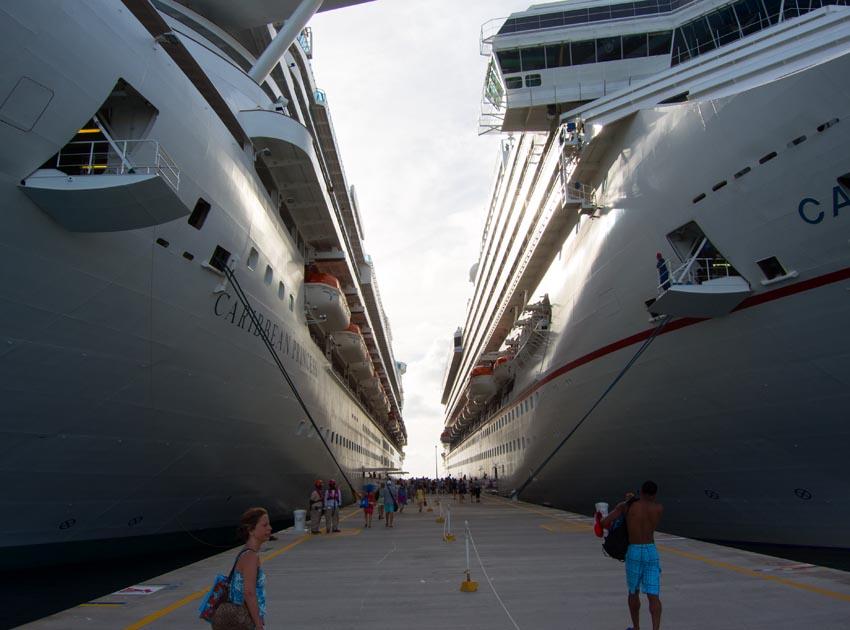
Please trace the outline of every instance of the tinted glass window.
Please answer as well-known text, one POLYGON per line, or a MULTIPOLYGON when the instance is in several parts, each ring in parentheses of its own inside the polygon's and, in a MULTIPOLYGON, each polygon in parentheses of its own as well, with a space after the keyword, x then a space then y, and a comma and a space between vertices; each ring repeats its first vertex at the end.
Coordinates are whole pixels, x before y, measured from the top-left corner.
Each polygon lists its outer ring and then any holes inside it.
POLYGON ((611 6, 611 17, 617 19, 615 18, 633 17, 635 13, 634 3, 625 3, 611 6))
POLYGON ((554 13, 540 16, 540 24, 541 28, 548 28, 562 26, 564 23, 563 13, 554 13))
POLYGON ((569 44, 561 44, 557 45, 545 46, 547 67, 552 68, 568 66, 570 65, 570 49, 569 44))
POLYGON ((707 21, 702 17, 683 26, 682 28, 690 53, 695 56, 701 53, 706 52, 715 48, 714 40, 709 30, 707 21))
POLYGON ((733 5, 734 10, 737 15, 743 35, 747 35, 759 31, 768 23, 764 10, 759 0, 741 0, 733 5))
POLYGON ((648 33, 648 51, 649 55, 667 55, 670 53, 671 41, 671 32, 662 32, 658 33, 648 33))
POLYGON ((503 74, 509 74, 521 71, 519 52, 518 50, 506 50, 497 52, 497 56, 503 74))
POLYGON ((620 60, 622 57, 622 53, 620 37, 609 37, 596 40, 597 46, 597 62, 620 60))
POLYGON ((545 69, 545 55, 544 48, 542 46, 538 47, 521 49, 522 69, 524 71, 545 69))
POLYGON ((623 35, 622 40, 623 58, 626 59, 643 57, 647 56, 647 36, 642 34, 643 35, 623 35))
POLYGON ((574 42, 571 45, 571 55, 573 65, 595 63, 596 49, 595 44, 595 40, 588 40, 590 41, 574 42))
POLYGON ((731 7, 725 7, 719 11, 711 13, 707 17, 713 34, 719 45, 721 46, 740 38, 740 33, 737 21, 731 7))
POLYGON ((567 12, 564 13, 564 24, 567 25, 585 23, 588 21, 588 14, 586 9, 567 12))
POLYGON ((516 31, 516 21, 513 19, 508 19, 500 29, 498 34, 508 33, 512 33, 516 31))
POLYGON ((673 42, 672 55, 672 65, 676 65, 688 60, 690 57, 682 30, 683 29, 676 29, 673 42))
POLYGON ((782 0, 762 0, 763 3, 767 11, 768 18, 771 24, 776 24, 779 20, 779 16, 781 12, 781 8, 782 0))
POLYGON ((610 19, 611 15, 610 6, 605 6, 601 7, 594 7, 589 9, 589 20, 593 22, 610 19))
POLYGON ((507 89, 514 89, 521 88, 523 84, 523 81, 522 77, 508 77, 505 81, 507 89))

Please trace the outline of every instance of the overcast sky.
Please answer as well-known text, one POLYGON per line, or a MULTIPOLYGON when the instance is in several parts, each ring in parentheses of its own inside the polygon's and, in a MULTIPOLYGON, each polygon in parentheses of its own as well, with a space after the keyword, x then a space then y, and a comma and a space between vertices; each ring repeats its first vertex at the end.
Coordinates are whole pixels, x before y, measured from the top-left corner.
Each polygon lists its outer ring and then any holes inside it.
MULTIPOLYGON (((315 16, 311 23, 314 41, 314 70, 318 87, 326 92, 348 182, 356 187, 364 226, 366 251, 373 257, 386 313, 391 324, 395 359, 407 363, 407 374, 402 377, 405 399, 403 414, 409 436, 404 469, 415 475, 434 475, 435 450, 443 425, 443 407, 440 403, 442 379, 454 330, 462 324, 472 286, 468 281, 469 268, 476 262, 500 136, 478 136, 478 117, 487 59, 479 54, 480 26, 485 22, 529 7, 531 0, 377 0, 368 3, 315 16)), ((445 474, 440 457, 440 475, 445 474)))

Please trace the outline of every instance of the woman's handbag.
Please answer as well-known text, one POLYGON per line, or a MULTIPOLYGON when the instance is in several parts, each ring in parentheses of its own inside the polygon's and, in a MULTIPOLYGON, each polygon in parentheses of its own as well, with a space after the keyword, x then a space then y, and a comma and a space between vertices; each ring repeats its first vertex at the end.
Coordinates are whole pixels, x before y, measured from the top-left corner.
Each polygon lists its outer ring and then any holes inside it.
POLYGON ((360 504, 359 504, 361 508, 366 508, 370 505, 369 504, 368 498, 364 496, 360 501, 360 504))
POLYGON ((228 600, 230 583, 232 579, 236 566, 241 555, 248 550, 244 549, 237 555, 230 573, 226 576, 220 574, 216 576, 212 588, 203 600, 199 609, 199 617, 204 620, 213 623, 213 618, 217 609, 228 600))
POLYGON ((255 627, 247 608, 245 605, 238 605, 231 602, 223 602, 215 611, 212 621, 212 626, 214 630, 254 630, 255 627))

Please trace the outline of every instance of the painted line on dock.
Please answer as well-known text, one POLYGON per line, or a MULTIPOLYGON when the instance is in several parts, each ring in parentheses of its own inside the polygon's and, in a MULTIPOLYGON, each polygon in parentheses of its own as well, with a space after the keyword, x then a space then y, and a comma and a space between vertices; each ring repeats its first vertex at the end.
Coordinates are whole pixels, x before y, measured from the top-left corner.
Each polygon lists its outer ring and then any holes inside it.
MULTIPOLYGON (((124 630, 138 630, 149 625, 154 622, 188 604, 198 600, 209 592, 208 587, 200 591, 197 591, 159 610, 152 613, 138 621, 124 628, 124 630)), ((300 544, 312 538, 312 534, 307 533, 281 549, 266 554, 261 557, 262 562, 266 562, 290 550, 300 544)), ((359 508, 349 514, 340 517, 340 521, 344 521, 358 513, 359 508)))
POLYGON ((707 564, 716 568, 724 569, 766 581, 778 583, 793 588, 817 594, 841 601, 850 602, 850 594, 833 591, 820 587, 764 573, 729 563, 709 558, 689 552, 662 545, 656 545, 662 551, 707 564))
MULTIPOLYGON (((668 553, 707 564, 716 568, 724 569, 766 581, 777 583, 793 588, 817 594, 841 601, 850 602, 850 594, 835 591, 793 580, 763 573, 759 571, 743 567, 730 563, 712 559, 704 556, 665 545, 656 544, 657 548, 668 553)), ((495 498, 516 508, 542 515, 562 523, 567 520, 528 505, 523 505, 506 498, 492 495, 490 498, 495 498)), ((677 537, 673 540, 692 540, 684 537, 677 537)), ((545 525, 540 525, 546 529, 545 525)))

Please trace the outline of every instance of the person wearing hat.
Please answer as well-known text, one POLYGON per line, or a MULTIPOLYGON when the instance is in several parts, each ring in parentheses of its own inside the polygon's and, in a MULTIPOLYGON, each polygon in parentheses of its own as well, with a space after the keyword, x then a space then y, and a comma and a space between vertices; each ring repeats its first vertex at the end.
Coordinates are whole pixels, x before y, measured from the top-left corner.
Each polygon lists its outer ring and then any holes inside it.
POLYGON ((311 492, 309 500, 310 513, 311 531, 314 535, 320 533, 321 520, 323 512, 324 500, 323 484, 322 480, 316 480, 313 491, 311 492))
POLYGON ((341 494, 334 479, 328 480, 328 488, 325 492, 324 497, 324 504, 326 524, 326 529, 327 533, 335 532, 339 532, 339 512, 341 504, 341 494))
POLYGON ((394 527, 394 514, 398 508, 398 492, 396 487, 391 479, 388 479, 385 486, 382 487, 381 492, 381 500, 384 506, 384 510, 386 514, 385 527, 394 527))

